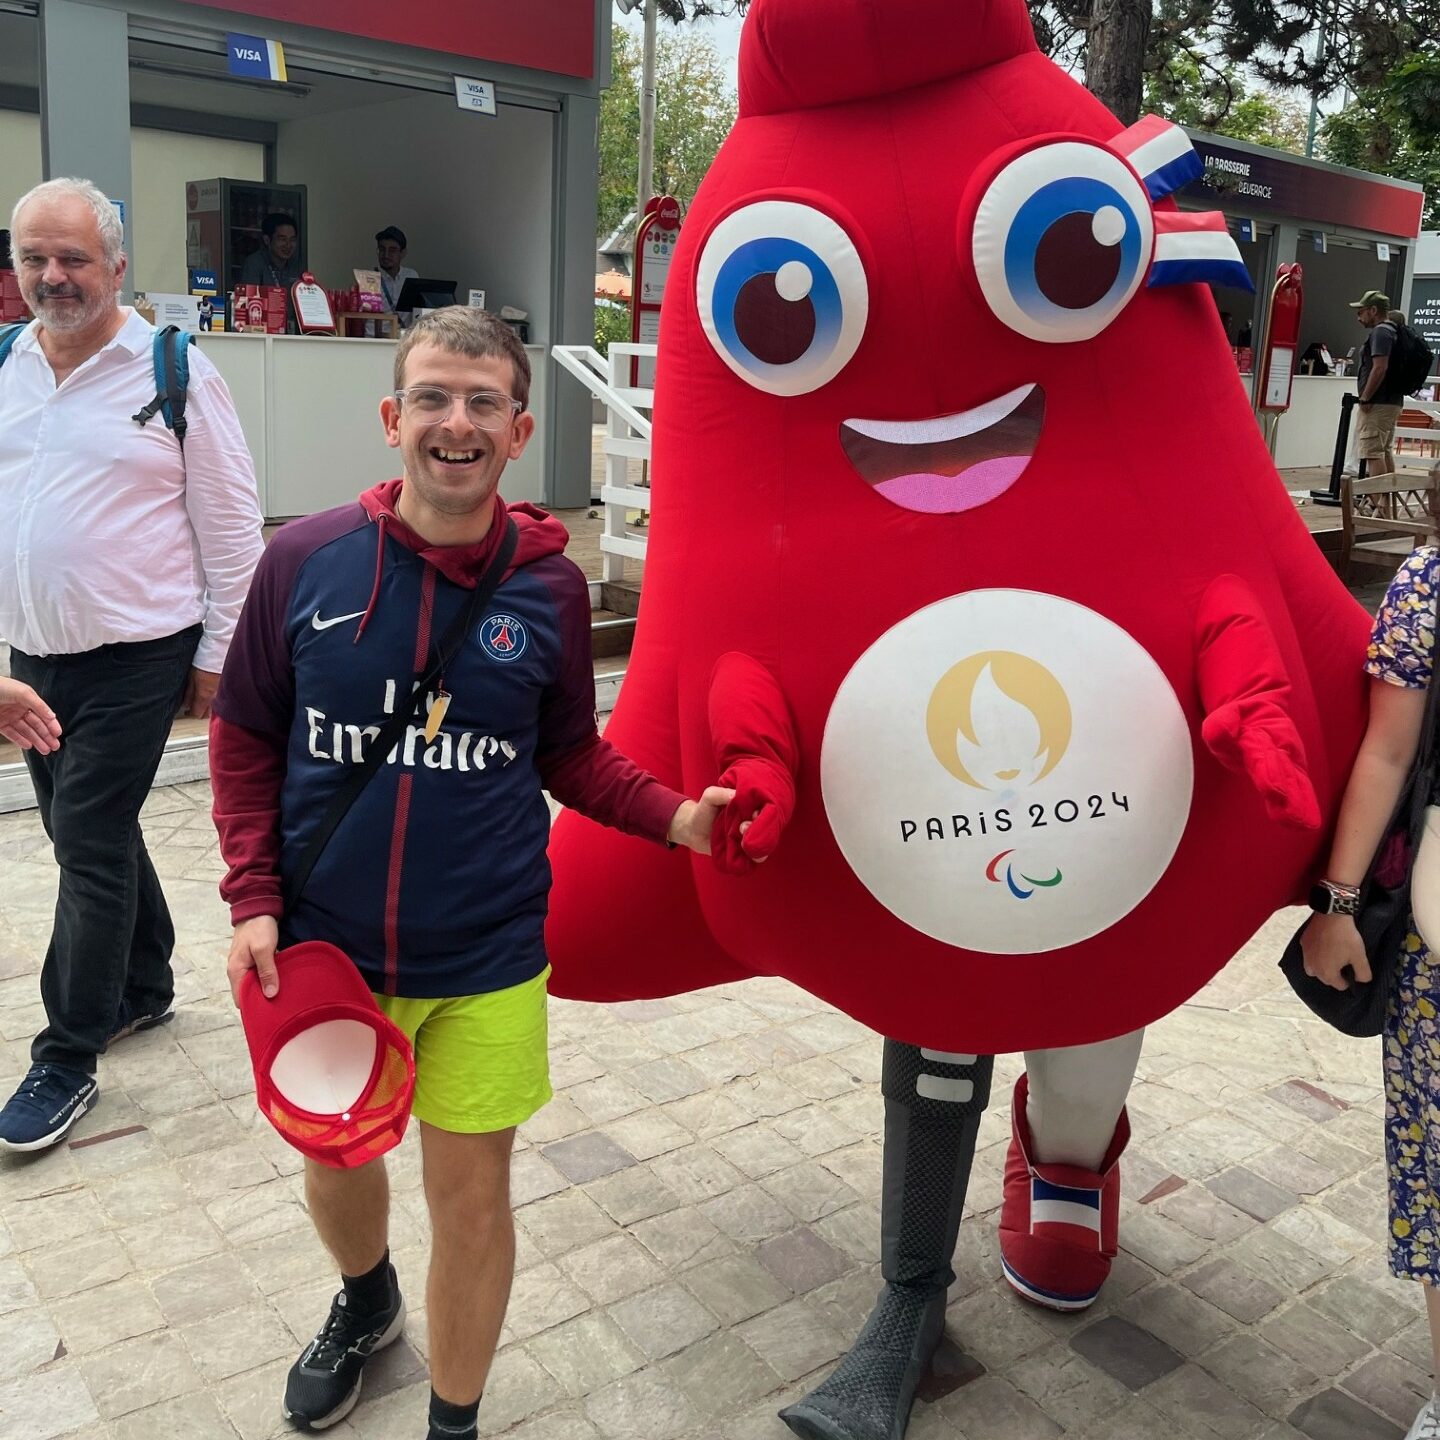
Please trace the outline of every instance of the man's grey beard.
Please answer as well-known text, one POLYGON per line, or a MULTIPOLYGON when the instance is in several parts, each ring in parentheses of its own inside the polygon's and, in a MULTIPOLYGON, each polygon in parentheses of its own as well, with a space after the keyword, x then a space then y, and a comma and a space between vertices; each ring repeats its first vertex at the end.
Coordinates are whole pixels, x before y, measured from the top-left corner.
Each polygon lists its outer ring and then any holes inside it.
POLYGON ((71 333, 86 329, 105 316, 116 303, 114 295, 102 294, 82 299, 78 307, 73 304, 56 306, 54 297, 38 298, 30 305, 40 319, 44 327, 54 332, 71 333))

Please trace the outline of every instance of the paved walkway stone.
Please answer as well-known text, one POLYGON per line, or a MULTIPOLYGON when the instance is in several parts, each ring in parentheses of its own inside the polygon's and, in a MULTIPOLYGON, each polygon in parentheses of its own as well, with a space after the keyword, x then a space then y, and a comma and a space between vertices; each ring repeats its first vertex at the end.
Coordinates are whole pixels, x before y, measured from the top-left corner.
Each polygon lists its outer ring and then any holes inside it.
MULTIPOLYGON (((1296 917, 1278 916, 1209 987, 1149 1032, 1131 1105, 1136 1139, 1127 1158, 1120 1259, 1098 1304, 1085 1316, 1057 1316, 1023 1306, 1000 1281, 995 1231, 1016 1055, 997 1059, 994 1106, 983 1122, 940 1360, 914 1411, 911 1440, 1399 1440, 1428 1385, 1429 1347, 1418 1288, 1387 1276, 1379 1047, 1342 1038, 1306 1017, 1274 967, 1296 917)), ((790 1440, 774 1413, 825 1374, 862 1325, 877 1291, 882 1112, 879 1038, 784 981, 762 978, 697 994, 611 1006, 552 1005, 553 1102, 520 1133, 514 1171, 519 1276, 482 1415, 482 1433, 512 1440, 790 1440)), ((222 974, 228 932, 205 785, 155 791, 145 821, 176 917, 180 1009, 175 1024, 128 1039, 100 1062, 102 1101, 55 1153, 0 1159, 0 1440, 268 1440, 290 1433, 278 1415, 285 1369, 323 1316, 335 1279, 305 1214, 300 1163, 255 1111, 246 1051, 222 974)), ((427 1398, 424 1263, 429 1231, 413 1134, 392 1157, 393 1251, 411 1306, 405 1339, 375 1361, 361 1406, 329 1433, 339 1440, 421 1440, 427 1398)), ((26 1068, 56 875, 36 814, 0 815, 0 1086, 7 1090, 26 1068)))

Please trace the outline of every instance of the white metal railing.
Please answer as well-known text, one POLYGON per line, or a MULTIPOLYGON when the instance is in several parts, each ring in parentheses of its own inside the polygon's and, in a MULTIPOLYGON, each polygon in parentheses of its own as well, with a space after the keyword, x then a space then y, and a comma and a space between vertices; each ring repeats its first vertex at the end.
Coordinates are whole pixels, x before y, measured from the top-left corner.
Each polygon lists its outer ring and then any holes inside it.
POLYGON ((604 444, 607 472, 600 492, 605 522, 600 540, 604 582, 623 581, 626 558, 644 561, 647 539, 634 531, 643 527, 651 502, 649 471, 654 390, 631 384, 633 371, 639 368, 638 362, 653 362, 658 351, 654 344, 617 343, 610 345, 608 359, 590 346, 553 346, 552 353, 557 362, 607 407, 607 424, 604 444), (631 462, 640 461, 643 473, 638 483, 631 481, 631 462), (628 522, 630 513, 640 511, 638 526, 628 522))

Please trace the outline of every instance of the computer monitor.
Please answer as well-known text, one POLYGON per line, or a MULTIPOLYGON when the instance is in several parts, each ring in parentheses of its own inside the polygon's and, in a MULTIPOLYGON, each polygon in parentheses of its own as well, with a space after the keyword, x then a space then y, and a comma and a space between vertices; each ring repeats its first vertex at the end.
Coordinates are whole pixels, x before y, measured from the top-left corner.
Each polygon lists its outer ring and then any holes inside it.
POLYGON ((456 304, 457 281, 413 277, 407 278, 395 303, 395 310, 400 313, 442 308, 456 304))

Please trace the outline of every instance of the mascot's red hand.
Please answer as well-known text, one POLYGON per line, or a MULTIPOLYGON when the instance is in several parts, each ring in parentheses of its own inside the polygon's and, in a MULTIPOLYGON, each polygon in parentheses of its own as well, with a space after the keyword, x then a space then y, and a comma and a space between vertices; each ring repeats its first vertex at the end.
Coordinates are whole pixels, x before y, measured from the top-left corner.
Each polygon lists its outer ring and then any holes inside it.
POLYGON ((1278 647, 1251 590, 1235 576, 1221 576, 1208 587, 1197 613, 1197 671, 1201 698, 1206 714, 1201 733, 1208 749, 1226 767, 1246 777, 1262 797, 1269 818, 1295 828, 1316 829, 1320 823, 1319 805, 1308 772, 1303 744, 1288 710, 1290 685, 1278 647))
POLYGON ((736 797, 716 821, 712 839, 712 858, 718 869, 732 875, 746 874, 775 851, 795 809, 799 746, 789 708, 772 673, 751 656, 730 651, 718 659, 712 673, 709 695, 709 723, 720 785, 736 789, 736 797))

